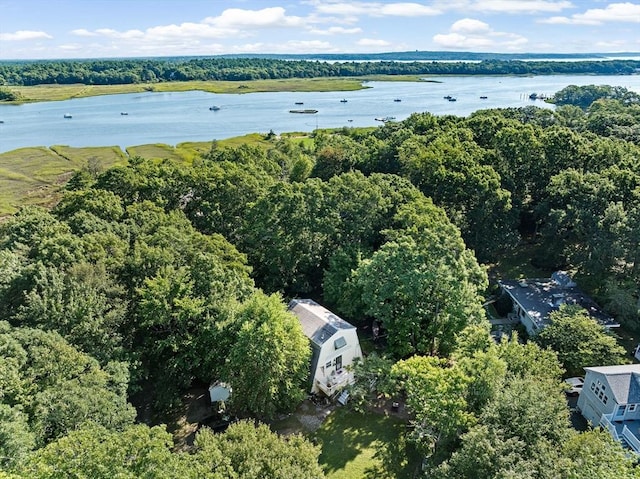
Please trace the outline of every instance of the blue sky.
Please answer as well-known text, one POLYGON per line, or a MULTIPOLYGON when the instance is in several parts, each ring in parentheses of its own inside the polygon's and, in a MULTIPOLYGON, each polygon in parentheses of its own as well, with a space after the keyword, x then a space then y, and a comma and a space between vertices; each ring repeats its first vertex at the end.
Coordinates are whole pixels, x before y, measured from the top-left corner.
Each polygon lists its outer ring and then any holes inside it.
POLYGON ((255 0, 0 0, 0 59, 77 58, 189 55, 208 55, 242 53, 338 53, 434 50, 490 52, 564 52, 568 53, 640 51, 640 1, 614 2, 603 0, 433 0, 425 1, 255 0))

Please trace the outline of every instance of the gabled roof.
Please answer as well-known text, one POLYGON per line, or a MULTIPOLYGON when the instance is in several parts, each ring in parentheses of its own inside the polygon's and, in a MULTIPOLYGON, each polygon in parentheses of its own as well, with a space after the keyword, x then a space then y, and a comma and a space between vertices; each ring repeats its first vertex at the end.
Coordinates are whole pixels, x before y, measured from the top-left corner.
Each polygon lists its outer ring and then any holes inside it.
POLYGON ((575 304, 585 308, 591 317, 607 328, 620 326, 609 316, 587 295, 581 290, 577 286, 565 272, 560 271, 552 274, 552 278, 511 280, 499 280, 498 282, 504 291, 525 310, 540 329, 548 324, 550 314, 558 309, 563 304, 575 304))
POLYGON ((628 365, 602 366, 600 367, 588 367, 584 368, 587 373, 591 372, 602 376, 606 383, 617 404, 636 404, 640 403, 640 364, 630 364, 628 365))
POLYGON ((357 329, 354 326, 331 312, 311 299, 297 299, 290 302, 288 308, 291 311, 298 317, 304 333, 312 342, 320 347, 336 333, 341 330, 357 329))

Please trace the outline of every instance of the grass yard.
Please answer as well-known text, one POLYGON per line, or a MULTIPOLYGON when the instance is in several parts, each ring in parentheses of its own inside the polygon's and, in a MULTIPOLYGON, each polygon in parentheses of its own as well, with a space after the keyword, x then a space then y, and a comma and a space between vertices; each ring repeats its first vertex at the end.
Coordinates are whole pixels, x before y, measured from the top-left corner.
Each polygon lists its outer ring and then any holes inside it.
POLYGON ((539 246, 534 244, 529 244, 523 243, 515 248, 514 250, 503 253, 499 261, 489 265, 489 277, 491 281, 498 279, 544 278, 549 276, 553 271, 538 268, 532 265, 531 260, 535 255, 539 246))
POLYGON ((374 478, 379 479, 389 478, 408 479, 414 476, 420 465, 420 458, 415 454, 407 454, 405 450, 405 422, 398 418, 372 412, 362 414, 343 408, 339 408, 329 415, 312 437, 315 442, 321 446, 320 464, 324 469, 328 479, 374 478))

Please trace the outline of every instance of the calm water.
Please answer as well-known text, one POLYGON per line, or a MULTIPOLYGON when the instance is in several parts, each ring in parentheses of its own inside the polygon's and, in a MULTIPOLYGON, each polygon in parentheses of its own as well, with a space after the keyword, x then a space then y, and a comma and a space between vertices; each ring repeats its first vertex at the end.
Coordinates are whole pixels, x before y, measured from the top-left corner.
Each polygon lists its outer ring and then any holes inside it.
POLYGON ((143 93, 103 96, 55 102, 46 102, 21 105, 0 105, 0 152, 31 146, 67 145, 76 147, 117 145, 122 148, 149 143, 164 143, 172 145, 187 141, 207 141, 232 137, 254 132, 273 132, 310 131, 316 128, 380 125, 374 118, 393 116, 402 121, 412 113, 427 111, 437 115, 449 114, 464 116, 482 108, 537 106, 551 108, 545 102, 528 100, 528 95, 533 92, 550 95, 568 85, 604 84, 621 86, 640 92, 640 75, 630 76, 458 77, 437 78, 441 83, 421 82, 367 82, 369 88, 353 92, 216 94, 195 91, 179 93, 143 93), (290 114, 289 109, 315 108, 319 112, 314 115, 290 114), (453 96, 458 100, 452 103, 444 99, 445 94, 453 96), (220 111, 209 111, 211 105, 220 105, 220 111), (64 114, 70 114, 73 118, 65 119, 64 114))

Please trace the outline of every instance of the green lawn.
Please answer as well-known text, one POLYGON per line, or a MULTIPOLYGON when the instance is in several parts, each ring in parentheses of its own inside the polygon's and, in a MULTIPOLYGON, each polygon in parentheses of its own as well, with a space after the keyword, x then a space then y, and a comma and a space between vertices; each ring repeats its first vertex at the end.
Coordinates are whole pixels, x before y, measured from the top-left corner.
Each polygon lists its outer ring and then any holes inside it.
POLYGON ((418 457, 414 454, 407 457, 405 450, 405 422, 400 419, 372 412, 362 414, 341 408, 330 414, 313 436, 314 441, 321 446, 320 464, 324 469, 328 479, 379 478, 410 479, 418 469, 420 462, 418 457))

